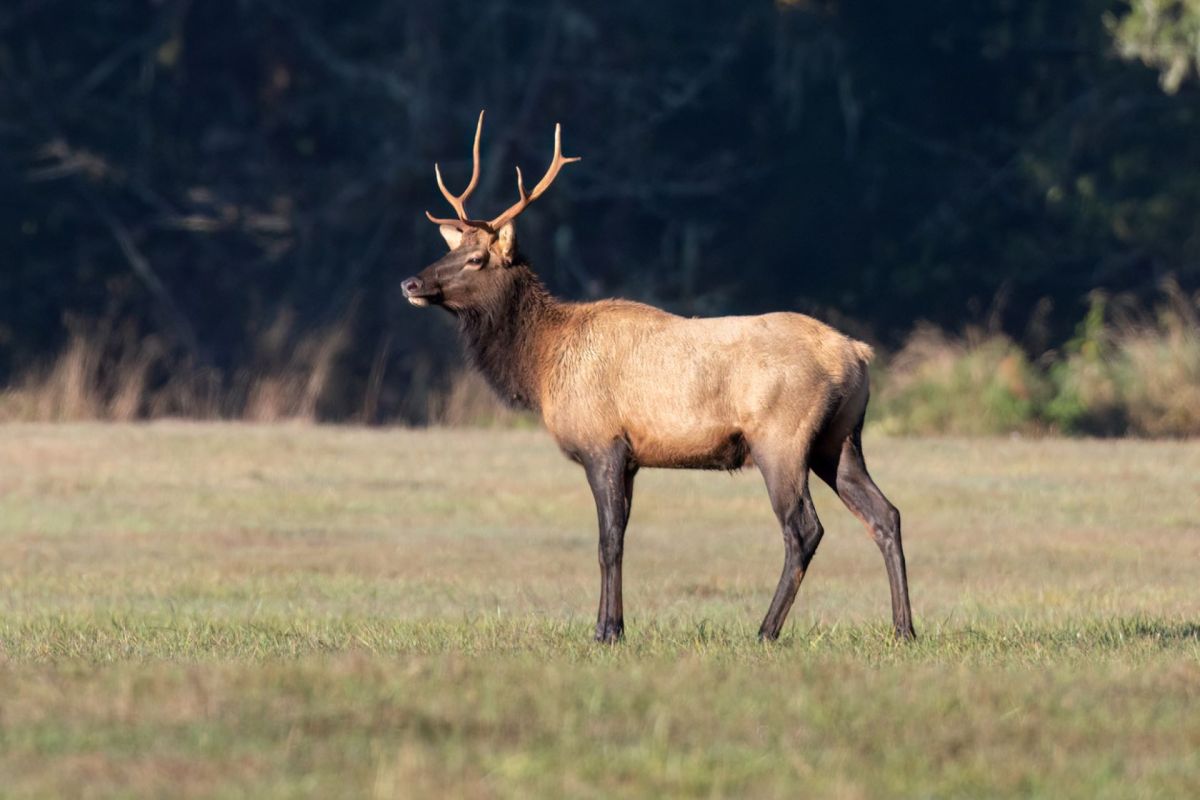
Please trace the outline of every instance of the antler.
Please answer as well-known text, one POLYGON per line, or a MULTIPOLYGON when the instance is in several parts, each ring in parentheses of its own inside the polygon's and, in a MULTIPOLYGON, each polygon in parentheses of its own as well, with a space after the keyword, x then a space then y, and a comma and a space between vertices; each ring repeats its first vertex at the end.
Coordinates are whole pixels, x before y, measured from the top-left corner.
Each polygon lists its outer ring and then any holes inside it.
POLYGON ((481 110, 477 124, 473 147, 473 170, 471 179, 467 187, 462 194, 455 196, 446 187, 441 174, 439 165, 435 164, 435 173, 438 186, 442 194, 454 209, 458 219, 436 218, 427 210, 426 217, 437 225, 450 225, 464 230, 471 227, 481 227, 485 223, 468 219, 465 207, 465 202, 476 188, 480 174, 480 145, 482 128, 485 110, 481 110))
POLYGON ((475 220, 468 218, 465 208, 465 202, 477 186, 480 172, 480 143, 484 112, 480 111, 473 147, 473 173, 469 184, 461 195, 455 196, 445 186, 439 167, 435 163, 435 173, 440 191, 456 212, 458 218, 436 218, 426 210, 426 217, 437 225, 449 225, 464 231, 475 227, 495 232, 516 217, 531 203, 544 193, 556 178, 558 173, 565 164, 580 161, 579 157, 563 157, 561 149, 561 125, 556 124, 553 160, 545 174, 530 193, 526 192, 520 167, 516 169, 518 189, 520 200, 491 221, 475 220))
POLYGON ((486 224, 493 230, 497 230, 520 214, 526 207, 543 194, 556 178, 558 173, 565 164, 579 161, 581 157, 563 157, 561 147, 561 125, 556 123, 555 130, 554 155, 551 163, 544 176, 535 186, 531 194, 526 193, 520 168, 516 168, 517 181, 520 200, 486 224))

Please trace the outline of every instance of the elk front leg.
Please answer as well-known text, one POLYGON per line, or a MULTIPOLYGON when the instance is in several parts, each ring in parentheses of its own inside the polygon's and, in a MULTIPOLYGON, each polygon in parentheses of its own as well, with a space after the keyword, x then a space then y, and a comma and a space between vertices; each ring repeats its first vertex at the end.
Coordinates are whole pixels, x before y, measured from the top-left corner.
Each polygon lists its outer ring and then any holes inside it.
POLYGON ((609 643, 619 640, 623 635, 622 572, 623 540, 631 506, 633 482, 636 467, 631 460, 628 444, 622 440, 615 442, 607 451, 585 458, 584 465, 596 504, 599 527, 599 561, 601 572, 601 591, 595 635, 597 641, 609 643))

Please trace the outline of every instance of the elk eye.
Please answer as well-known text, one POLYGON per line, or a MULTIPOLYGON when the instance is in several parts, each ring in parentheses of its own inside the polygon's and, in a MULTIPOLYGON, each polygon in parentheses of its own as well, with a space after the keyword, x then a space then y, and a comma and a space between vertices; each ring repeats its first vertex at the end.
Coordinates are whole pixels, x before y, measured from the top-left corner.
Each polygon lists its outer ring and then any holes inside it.
POLYGON ((469 257, 466 261, 465 268, 470 269, 478 269, 482 266, 484 258, 482 254, 476 254, 469 257))

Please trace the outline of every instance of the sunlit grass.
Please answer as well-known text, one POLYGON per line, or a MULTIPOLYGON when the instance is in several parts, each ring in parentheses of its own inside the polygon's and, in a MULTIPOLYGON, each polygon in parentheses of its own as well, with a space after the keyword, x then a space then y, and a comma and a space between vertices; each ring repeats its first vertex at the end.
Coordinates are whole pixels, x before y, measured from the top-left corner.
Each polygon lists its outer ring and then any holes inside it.
POLYGON ((823 487, 814 494, 827 533, 781 642, 764 646, 753 637, 777 576, 783 548, 757 474, 642 473, 626 550, 627 641, 613 648, 589 641, 598 587, 592 502, 581 474, 537 431, 407 431, 167 424, 147 426, 0 427, 0 774, 5 794, 220 796, 912 796, 1190 796, 1200 779, 1200 443, 868 439, 868 460, 879 483, 902 511, 919 640, 910 646, 892 642, 883 561, 858 524, 823 487))

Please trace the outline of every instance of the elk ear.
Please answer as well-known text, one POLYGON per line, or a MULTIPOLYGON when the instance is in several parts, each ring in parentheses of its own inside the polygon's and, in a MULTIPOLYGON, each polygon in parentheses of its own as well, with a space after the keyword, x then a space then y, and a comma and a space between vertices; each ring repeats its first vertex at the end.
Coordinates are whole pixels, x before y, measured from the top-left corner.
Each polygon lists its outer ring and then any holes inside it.
POLYGON ((510 221, 503 226, 497 233, 497 240, 495 246, 497 251, 506 265, 511 265, 515 257, 517 248, 514 224, 510 221))
POLYGON ((453 226, 447 225, 439 225, 439 231, 446 242, 450 250, 457 249, 463 238, 463 232, 453 226))

